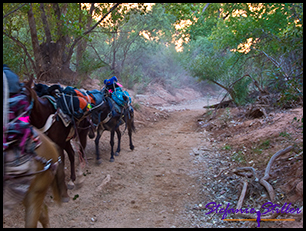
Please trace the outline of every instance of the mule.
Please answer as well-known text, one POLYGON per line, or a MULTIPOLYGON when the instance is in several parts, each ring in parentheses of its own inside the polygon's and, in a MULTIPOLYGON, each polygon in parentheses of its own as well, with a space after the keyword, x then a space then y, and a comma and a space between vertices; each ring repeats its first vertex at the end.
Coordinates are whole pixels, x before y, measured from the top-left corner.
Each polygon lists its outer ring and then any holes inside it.
MULTIPOLYGON (((17 175, 11 175, 6 161, 10 157, 15 156, 14 150, 12 145, 5 151, 4 166, 4 170, 3 205, 3 211, 8 212, 13 208, 12 205, 18 203, 16 196, 12 197, 13 195, 9 189, 10 185, 14 185, 15 178, 25 179, 31 177, 28 183, 29 187, 25 194, 19 196, 24 198, 23 203, 25 207, 25 227, 32 228, 37 227, 38 220, 44 228, 50 227, 47 205, 43 202, 48 189, 51 185, 52 188, 54 199, 58 204, 69 201, 69 197, 62 197, 67 194, 64 176, 64 168, 59 159, 59 150, 56 144, 51 141, 48 137, 36 129, 33 128, 38 134, 41 144, 35 149, 35 153, 32 158, 32 165, 26 165, 28 166, 32 166, 31 169, 25 169, 28 173, 17 175)), ((23 180, 22 180, 22 182, 28 182, 23 180)), ((28 153, 23 155, 29 155, 28 153)))
MULTIPOLYGON (((70 180, 68 183, 68 188, 71 189, 74 187, 74 183, 76 179, 75 162, 75 154, 70 142, 70 140, 74 137, 70 135, 75 133, 74 127, 71 123, 66 127, 60 118, 57 118, 50 127, 45 134, 54 142, 60 147, 60 155, 62 159, 63 163, 65 163, 65 156, 63 150, 66 150, 70 163, 70 180)), ((34 101, 32 111, 30 115, 30 123, 34 126, 38 128, 43 128, 50 115, 55 114, 56 110, 52 104, 48 99, 38 97, 35 91, 32 87, 33 80, 32 77, 27 83, 26 81, 25 86, 29 99, 34 101)), ((81 146, 81 153, 80 158, 84 159, 85 154, 84 151, 86 147, 87 141, 87 136, 90 125, 89 121, 85 118, 79 122, 77 131, 79 139, 81 146)))
MULTIPOLYGON (((125 123, 128 130, 129 140, 129 146, 131 150, 134 150, 134 146, 132 140, 132 132, 135 132, 134 119, 134 115, 133 110, 129 110, 129 106, 125 105, 123 109, 121 114, 118 114, 114 116, 112 115, 112 111, 108 102, 104 96, 103 101, 104 103, 100 106, 94 109, 91 115, 92 122, 96 125, 97 135, 95 139, 96 155, 96 162, 98 165, 102 162, 100 158, 99 145, 99 141, 102 135, 105 130, 111 132, 110 141, 111 149, 111 153, 110 162, 114 162, 114 156, 119 156, 121 149, 121 132, 119 128, 120 124, 121 124, 120 119, 125 123), (114 154, 114 135, 116 131, 118 140, 118 144, 116 152, 114 154)), ((95 136, 94 132, 91 129, 88 134, 92 140, 95 136)))

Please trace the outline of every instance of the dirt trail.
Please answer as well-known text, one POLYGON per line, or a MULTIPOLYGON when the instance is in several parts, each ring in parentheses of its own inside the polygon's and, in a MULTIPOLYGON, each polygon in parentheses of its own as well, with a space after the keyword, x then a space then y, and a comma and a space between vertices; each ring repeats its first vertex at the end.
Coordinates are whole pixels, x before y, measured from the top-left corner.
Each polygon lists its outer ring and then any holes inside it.
MULTIPOLYGON (((136 134, 132 134, 135 147, 134 151, 129 151, 127 131, 122 138, 122 149, 120 154, 113 163, 109 162, 110 154, 109 133, 105 131, 100 142, 100 147, 103 163, 99 166, 95 166, 95 149, 93 140, 88 139, 88 143, 86 149, 88 164, 84 169, 87 176, 82 176, 83 186, 69 191, 71 200, 60 207, 53 202, 49 194, 46 199, 49 209, 51 227, 128 227, 189 227, 188 221, 184 215, 185 210, 198 200, 198 186, 193 175, 194 167, 190 152, 202 143, 203 133, 196 132, 196 119, 204 113, 203 104, 197 100, 188 102, 189 109, 183 111, 180 104, 176 106, 166 119, 162 119, 158 122, 148 121, 147 125, 138 129, 136 134), (98 187, 109 174, 111 180, 102 187, 98 187)), ((4 219, 3 227, 24 227, 23 213, 17 212, 25 209, 20 205, 10 217, 4 219)), ((67 174, 69 168, 67 165, 67 174)))

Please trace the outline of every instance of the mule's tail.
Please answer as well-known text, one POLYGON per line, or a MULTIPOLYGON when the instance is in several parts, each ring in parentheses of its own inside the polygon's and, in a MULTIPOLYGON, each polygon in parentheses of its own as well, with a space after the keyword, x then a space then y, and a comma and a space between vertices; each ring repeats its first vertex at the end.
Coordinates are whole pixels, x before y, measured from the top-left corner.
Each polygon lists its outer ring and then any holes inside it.
POLYGON ((129 112, 130 116, 129 114, 130 118, 130 127, 135 134, 136 132, 136 130, 134 122, 134 112, 135 111, 131 110, 129 112))
POLYGON ((125 109, 124 113, 125 129, 124 128, 123 135, 126 129, 127 128, 133 132, 136 133, 136 130, 134 122, 134 112, 132 110, 126 109, 125 109))
POLYGON ((134 133, 136 133, 136 130, 134 122, 134 116, 132 116, 131 123, 131 128, 134 133))

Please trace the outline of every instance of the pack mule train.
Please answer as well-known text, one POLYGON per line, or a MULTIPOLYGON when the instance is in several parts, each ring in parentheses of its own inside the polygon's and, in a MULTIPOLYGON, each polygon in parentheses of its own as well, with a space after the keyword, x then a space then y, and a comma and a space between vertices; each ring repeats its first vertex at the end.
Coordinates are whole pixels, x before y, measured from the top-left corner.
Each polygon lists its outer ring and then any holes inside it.
MULTIPOLYGON (((34 89, 38 86, 35 85, 32 89, 33 81, 32 77, 25 85, 27 92, 28 96, 33 102, 33 108, 30 117, 31 124, 40 129, 43 129, 45 133, 48 137, 60 147, 60 155, 64 164, 65 164, 65 156, 63 150, 65 150, 68 156, 70 163, 70 180, 68 183, 68 188, 71 189, 74 187, 76 179, 75 162, 75 153, 71 145, 71 139, 78 135, 78 139, 81 147, 80 152, 80 159, 83 160, 85 155, 84 151, 86 147, 87 141, 87 135, 90 124, 87 117, 80 118, 78 121, 73 121, 76 123, 69 121, 64 122, 61 116, 66 116, 60 112, 59 114, 59 109, 57 105, 56 99, 50 95, 43 94, 42 97, 39 97, 34 89), (53 121, 46 128, 45 126, 49 120, 53 121)), ((49 93, 53 93, 53 91, 61 87, 58 85, 51 87, 54 89, 49 93)), ((78 181, 76 183, 80 185, 78 181)))
MULTIPOLYGON (((94 110, 91 114, 91 118, 97 132, 97 135, 95 139, 96 153, 96 163, 100 165, 101 161, 99 151, 99 141, 104 131, 106 130, 111 132, 110 140, 111 150, 111 155, 110 162, 114 162, 114 155, 118 157, 121 149, 121 132, 119 126, 125 123, 125 129, 128 128, 129 142, 130 150, 134 150, 134 146, 132 142, 132 131, 136 132, 135 131, 134 120, 134 113, 133 108, 131 104, 131 99, 126 91, 122 91, 121 86, 118 82, 117 78, 115 76, 111 78, 104 80, 105 87, 100 91, 102 98, 103 103, 94 110), (114 135, 116 131, 118 140, 118 144, 116 152, 114 154, 114 135)), ((95 136, 94 132, 91 129, 88 134, 92 140, 95 136)))
POLYGON ((64 179, 64 166, 60 159, 58 146, 45 135, 29 124, 29 117, 33 104, 28 99, 21 87, 19 83, 18 76, 12 72, 4 65, 3 72, 3 166, 3 211, 4 215, 8 215, 18 202, 23 201, 25 208, 25 227, 37 227, 38 220, 45 227, 50 227, 47 207, 44 201, 45 196, 50 185, 53 191, 54 200, 59 203, 68 201, 69 199, 64 179), (8 74, 9 81, 7 80, 6 73, 8 74))
MULTIPOLYGON (((125 122, 129 132, 131 150, 133 150, 134 146, 132 142, 132 131, 135 131, 133 113, 133 109, 131 105, 131 99, 127 91, 122 91, 121 86, 117 81, 115 76, 110 79, 104 80, 105 86, 101 91, 95 89, 90 91, 81 90, 68 86, 64 89, 59 85, 53 85, 49 87, 43 84, 35 84, 34 88, 39 96, 46 97, 46 95, 59 95, 64 94, 74 95, 74 99, 80 99, 80 105, 74 106, 74 114, 76 118, 81 118, 88 106, 89 106, 90 115, 86 119, 90 118, 94 124, 86 122, 86 127, 80 123, 78 129, 83 152, 86 144, 86 135, 89 128, 89 137, 94 138, 94 133, 93 128, 97 128, 97 136, 95 140, 96 148, 97 164, 101 163, 99 152, 99 140, 104 130, 107 130, 111 132, 111 157, 110 161, 114 161, 114 154, 113 150, 114 142, 114 133, 117 132, 118 142, 118 147, 115 155, 119 155, 120 149, 121 133, 118 126, 125 122), (86 105, 86 103, 81 104, 82 100, 84 100, 90 104, 86 105)), ((62 110, 64 114, 72 114, 66 104, 70 102, 69 95, 66 101, 64 97, 57 98, 56 105, 62 110)), ((73 169, 71 169, 71 174, 73 177, 73 169)), ((84 157, 84 153, 82 153, 82 157, 84 157)), ((71 181, 68 183, 72 184, 71 181)))

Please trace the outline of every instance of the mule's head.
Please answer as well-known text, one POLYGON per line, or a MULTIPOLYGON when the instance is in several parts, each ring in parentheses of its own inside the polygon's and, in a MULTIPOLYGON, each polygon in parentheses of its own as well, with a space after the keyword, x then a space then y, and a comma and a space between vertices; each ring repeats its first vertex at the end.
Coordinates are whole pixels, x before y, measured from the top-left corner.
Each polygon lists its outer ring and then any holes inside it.
POLYGON ((38 97, 34 89, 34 79, 32 75, 29 80, 27 80, 29 81, 24 83, 24 88, 26 89, 25 92, 28 98, 29 102, 33 100, 34 104, 33 106, 34 108, 32 110, 36 108, 38 104, 38 97))
POLYGON ((24 84, 25 92, 28 98, 28 101, 31 101, 33 97, 32 92, 33 78, 31 77, 28 82, 24 82, 24 84))

